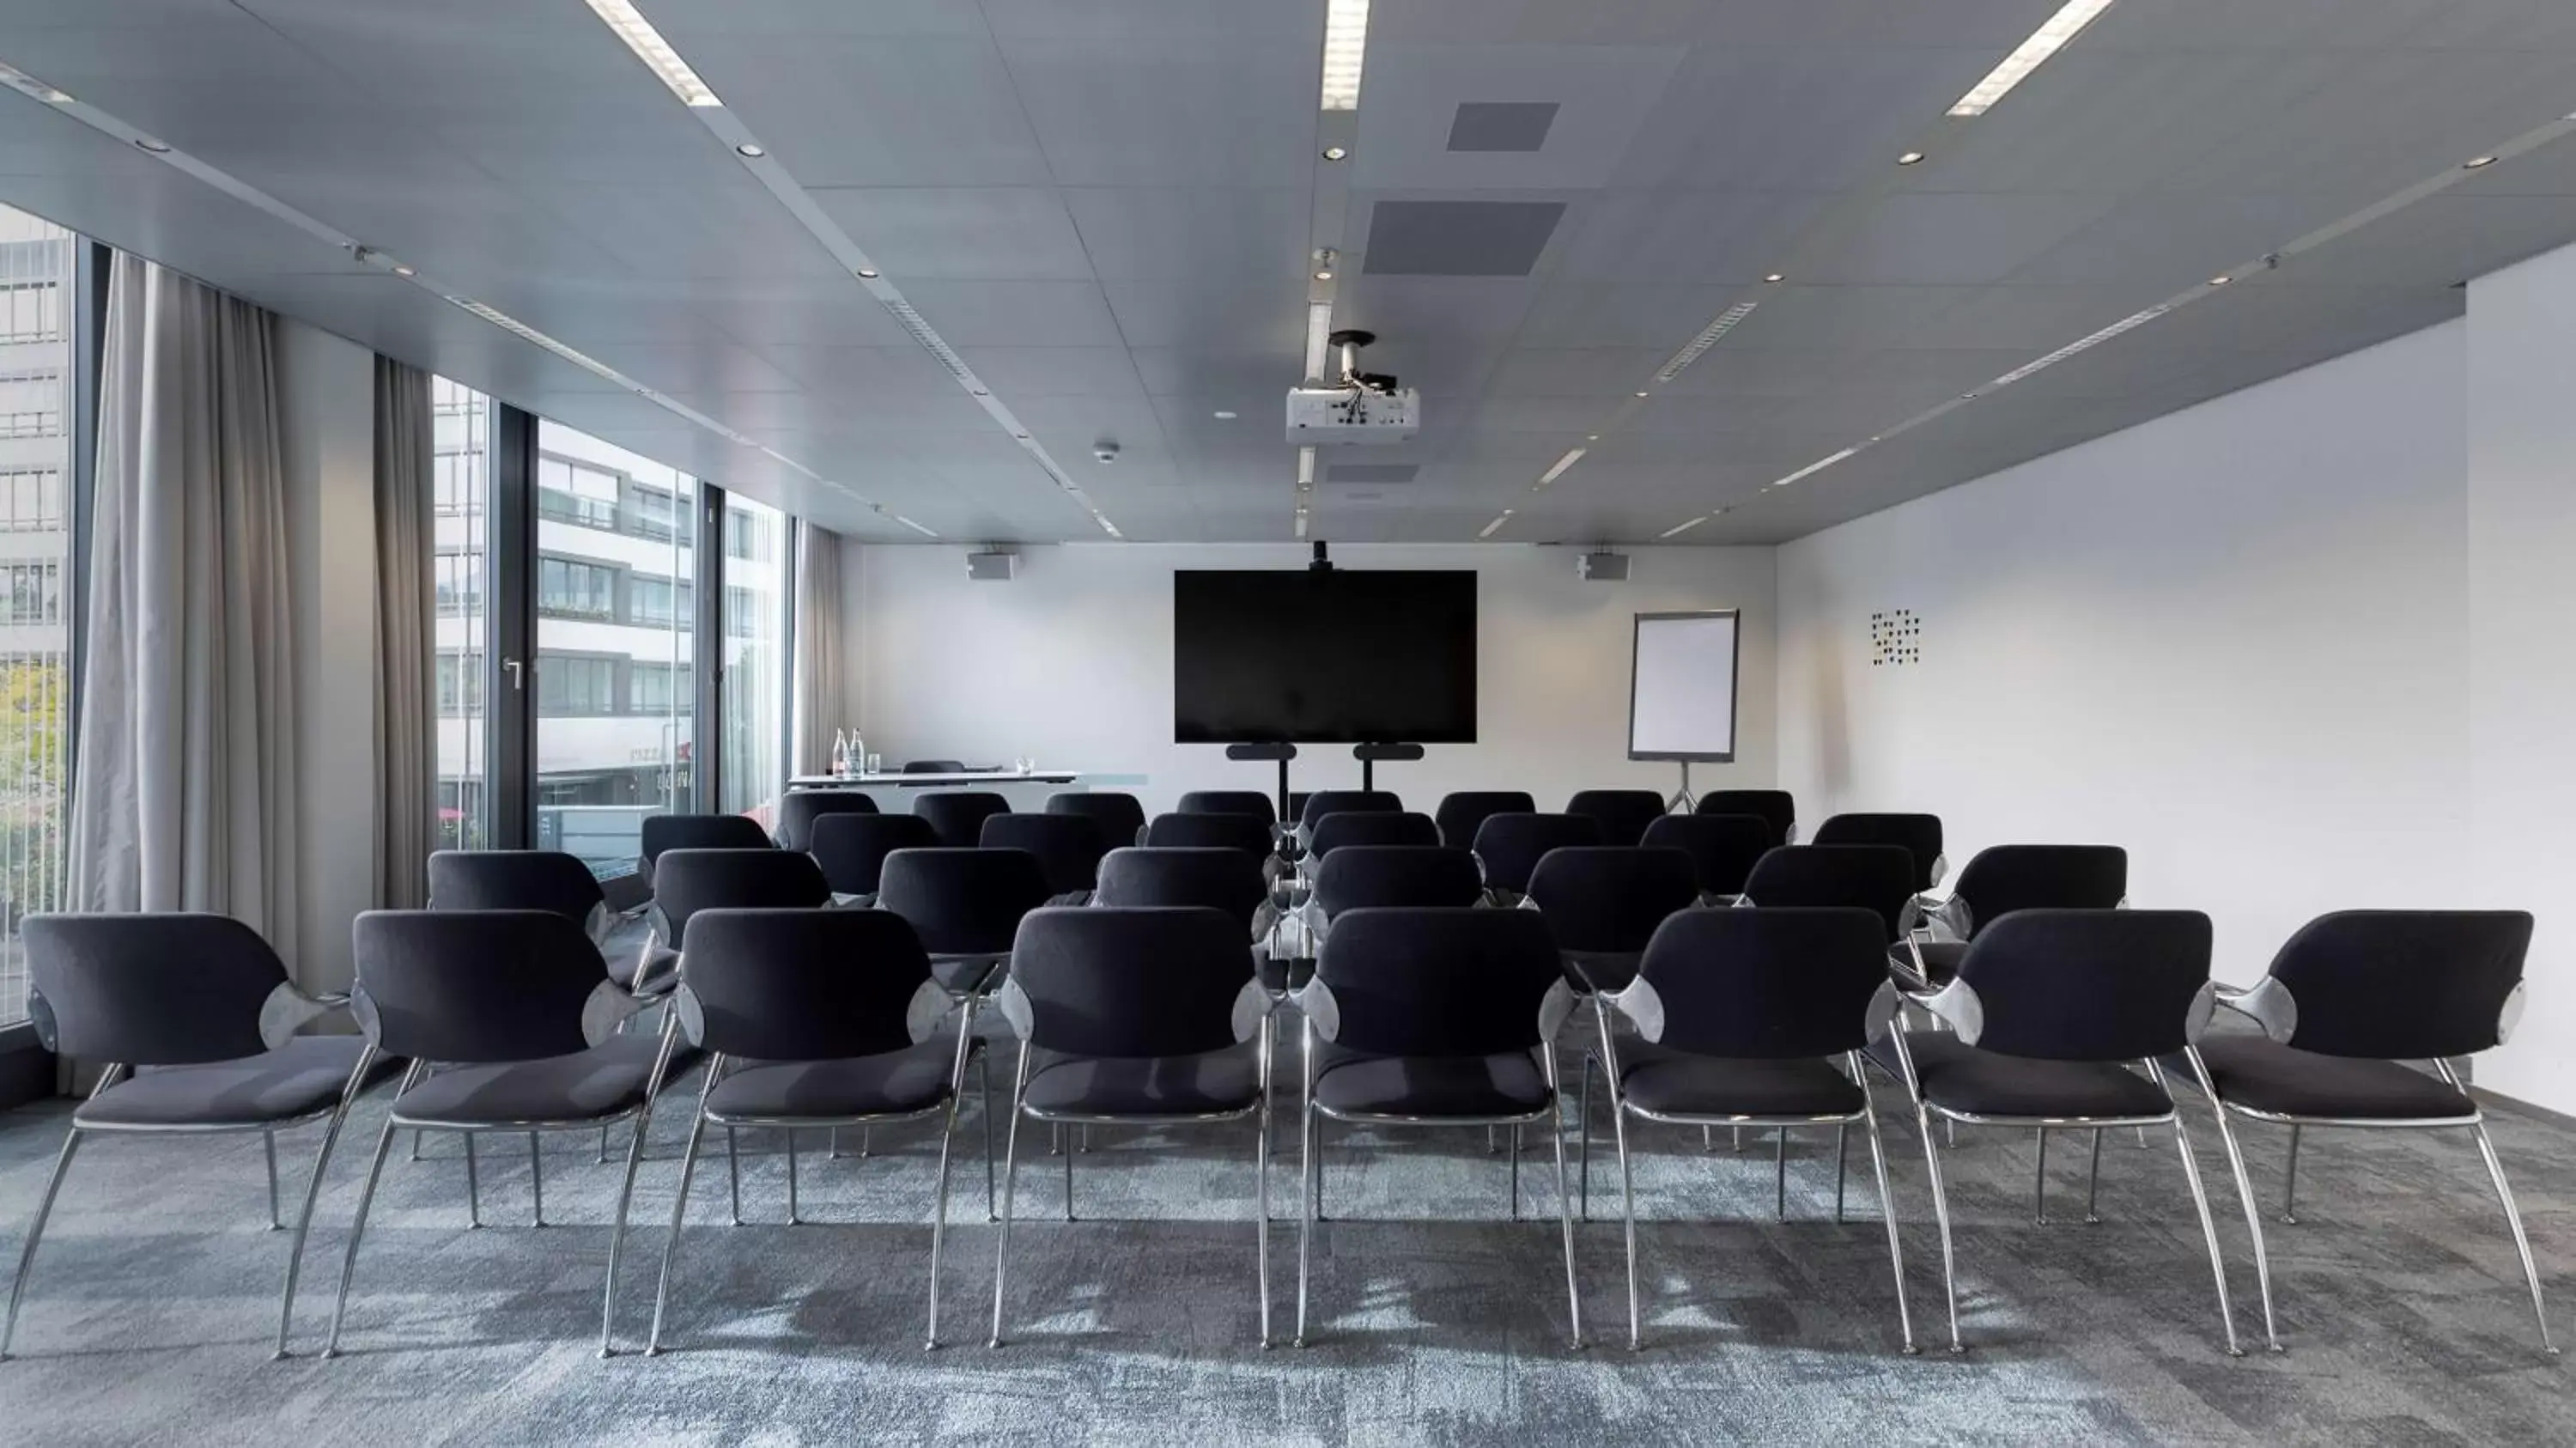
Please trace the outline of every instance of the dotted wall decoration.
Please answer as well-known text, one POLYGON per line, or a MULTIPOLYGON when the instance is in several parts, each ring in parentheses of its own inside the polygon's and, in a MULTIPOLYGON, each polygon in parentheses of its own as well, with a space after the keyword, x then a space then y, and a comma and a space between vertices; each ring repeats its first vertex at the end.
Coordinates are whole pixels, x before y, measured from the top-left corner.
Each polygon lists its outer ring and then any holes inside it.
POLYGON ((1870 620, 1871 663, 1873 667, 1913 665, 1920 662, 1921 619, 1910 608, 1872 612, 1870 620))

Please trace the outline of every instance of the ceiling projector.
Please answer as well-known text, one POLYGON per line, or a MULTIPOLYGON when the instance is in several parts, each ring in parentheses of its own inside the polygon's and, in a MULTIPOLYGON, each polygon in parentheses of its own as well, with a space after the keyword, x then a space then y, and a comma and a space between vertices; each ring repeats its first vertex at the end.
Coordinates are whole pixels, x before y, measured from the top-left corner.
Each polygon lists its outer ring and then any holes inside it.
POLYGON ((1420 426, 1420 401, 1417 389, 1398 388, 1396 377, 1359 371, 1358 350, 1376 340, 1373 332, 1340 330, 1327 339, 1340 355, 1340 380, 1328 383, 1316 378, 1289 390, 1286 401, 1286 438, 1291 444, 1305 446, 1402 442, 1413 438, 1420 426))

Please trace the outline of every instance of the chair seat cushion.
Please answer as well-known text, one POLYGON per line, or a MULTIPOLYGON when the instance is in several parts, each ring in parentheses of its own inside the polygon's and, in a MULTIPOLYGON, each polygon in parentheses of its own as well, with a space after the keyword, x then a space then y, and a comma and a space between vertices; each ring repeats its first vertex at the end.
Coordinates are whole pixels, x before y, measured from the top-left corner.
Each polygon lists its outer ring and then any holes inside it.
POLYGON ((1035 1050, 1021 1099, 1027 1108, 1047 1115, 1177 1117, 1237 1113, 1254 1105, 1260 1094, 1258 1040, 1203 1054, 1172 1057, 1083 1057, 1035 1050))
POLYGON ((1318 1043, 1314 1083, 1314 1104, 1333 1112, 1357 1115, 1468 1119, 1525 1116, 1546 1108, 1550 1098, 1545 1078, 1534 1052, 1514 1052, 1482 1056, 1376 1056, 1318 1043))
POLYGON ((1638 1109, 1663 1116, 1848 1116, 1861 1111, 1867 1102, 1860 1086, 1822 1058, 1748 1059, 1701 1056, 1633 1040, 1618 1044, 1624 1098, 1638 1109))
MULTIPOLYGON (((2171 1097, 2152 1080, 2118 1063, 2056 1060, 2011 1056, 1967 1046, 1949 1032, 1917 1031, 1906 1034, 1924 1099, 1933 1105, 1963 1114, 2003 1118, 2156 1117, 2173 1110, 2171 1097)), ((1891 1044, 1883 1040, 1869 1052, 1892 1072, 1898 1072, 1891 1044)))
MULTIPOLYGON (((287 1121, 327 1111, 334 1105, 366 1044, 359 1036, 298 1036, 279 1049, 228 1062, 140 1070, 127 1080, 84 1102, 73 1114, 81 1126, 163 1127, 206 1127, 287 1121)), ((400 1063, 380 1056, 370 1069, 371 1082, 400 1063)))
POLYGON ((903 1050, 845 1060, 753 1063, 729 1071, 706 1096, 706 1108, 714 1117, 737 1119, 833 1119, 915 1113, 939 1105, 947 1099, 956 1048, 955 1037, 929 1040, 903 1050))
POLYGON ((522 1062, 449 1066, 440 1069, 396 1101, 395 1110, 405 1122, 464 1126, 533 1121, 579 1121, 620 1116, 642 1105, 660 1040, 654 1035, 623 1033, 583 1052, 522 1062))
MULTIPOLYGON (((2207 1034, 2198 1045, 2222 1100, 2254 1110, 2291 1116, 2357 1120, 2412 1120, 2471 1116, 2479 1109, 2471 1098, 2435 1076, 2394 1061, 2331 1056, 2298 1050, 2247 1031, 2207 1034)), ((2187 1064, 2181 1074, 2191 1080, 2187 1064)))

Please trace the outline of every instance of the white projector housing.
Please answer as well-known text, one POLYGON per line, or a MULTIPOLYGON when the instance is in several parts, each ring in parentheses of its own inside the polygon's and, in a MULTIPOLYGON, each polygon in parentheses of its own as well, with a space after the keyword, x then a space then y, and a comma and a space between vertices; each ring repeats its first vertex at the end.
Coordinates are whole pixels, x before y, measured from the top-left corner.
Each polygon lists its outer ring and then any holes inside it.
POLYGON ((1420 404, 1418 389, 1406 388, 1384 393, 1366 387, 1318 386, 1290 388, 1286 400, 1286 437, 1290 444, 1301 446, 1395 443, 1412 439, 1419 430, 1420 404))

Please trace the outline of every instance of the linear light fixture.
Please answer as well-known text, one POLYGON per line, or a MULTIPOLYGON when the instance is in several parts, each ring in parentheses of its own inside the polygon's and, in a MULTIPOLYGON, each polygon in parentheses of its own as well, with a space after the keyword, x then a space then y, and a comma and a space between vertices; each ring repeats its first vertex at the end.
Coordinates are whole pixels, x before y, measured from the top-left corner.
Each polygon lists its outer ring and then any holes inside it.
POLYGON ((1983 114, 2045 62, 2110 5, 2113 0, 2069 0, 1947 111, 1952 117, 1971 117, 1983 114))
POLYGON ((1710 520, 1711 515, 1702 515, 1688 520, 1659 534, 1659 539, 1669 539, 1677 536, 1710 520))
POLYGON ((890 514, 895 522, 924 536, 935 539, 940 536, 933 530, 901 514, 890 514))
POLYGON ((1358 105, 1370 6, 1369 0, 1328 0, 1322 63, 1321 108, 1326 111, 1353 111, 1358 105))
POLYGON ((1558 459, 1539 479, 1538 486, 1545 487, 1555 481, 1586 455, 1588 448, 1577 447, 1569 450, 1558 459))
POLYGON ((1296 484, 1300 493, 1309 492, 1314 482, 1317 460, 1316 450, 1312 445, 1298 448, 1296 466, 1296 484))
POLYGON ((2170 302, 2145 309, 1997 377, 1985 386, 1989 389, 2008 385, 2162 316, 2173 308, 2170 302))
POLYGON ((1776 488, 1790 485, 1832 466, 1856 454, 1859 448, 1855 446, 1844 448, 1779 479, 1769 486, 1776 488))
POLYGON ((1746 301, 1732 306, 1716 318, 1663 366, 1654 377, 1657 382, 1669 382, 1757 308, 1758 302, 1746 301))
POLYGON ((722 102, 630 0, 587 0, 588 5, 670 90, 691 107, 721 108, 722 102))
POLYGON ((1330 350, 1329 339, 1332 329, 1333 304, 1329 301, 1310 301, 1308 308, 1308 320, 1306 328, 1304 378, 1318 379, 1323 377, 1330 350))
POLYGON ((1481 530, 1477 536, 1480 540, 1488 538, 1505 525, 1514 516, 1514 510, 1506 508, 1481 530))

